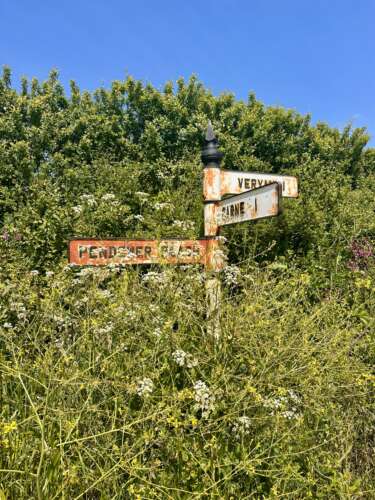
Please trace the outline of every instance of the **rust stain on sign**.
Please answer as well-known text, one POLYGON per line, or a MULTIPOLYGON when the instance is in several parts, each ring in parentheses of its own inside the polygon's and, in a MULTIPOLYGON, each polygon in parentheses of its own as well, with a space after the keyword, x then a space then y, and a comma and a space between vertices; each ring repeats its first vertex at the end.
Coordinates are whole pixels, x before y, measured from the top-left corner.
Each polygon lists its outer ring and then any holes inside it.
POLYGON ((69 242, 69 263, 82 266, 82 265, 99 266, 111 264, 127 265, 148 264, 206 264, 207 250, 209 246, 210 238, 196 240, 174 239, 152 240, 138 240, 128 239, 124 240, 116 239, 74 239, 69 242))
POLYGON ((268 217, 277 216, 280 212, 280 196, 281 188, 278 183, 273 183, 265 186, 226 198, 219 203, 218 218, 219 225, 225 225, 252 220, 268 217))
POLYGON ((242 193, 251 190, 276 182, 280 183, 281 189, 281 196, 285 197, 296 198, 298 197, 298 182, 297 178, 293 176, 269 174, 257 172, 246 172, 227 170, 221 170, 221 195, 242 193))

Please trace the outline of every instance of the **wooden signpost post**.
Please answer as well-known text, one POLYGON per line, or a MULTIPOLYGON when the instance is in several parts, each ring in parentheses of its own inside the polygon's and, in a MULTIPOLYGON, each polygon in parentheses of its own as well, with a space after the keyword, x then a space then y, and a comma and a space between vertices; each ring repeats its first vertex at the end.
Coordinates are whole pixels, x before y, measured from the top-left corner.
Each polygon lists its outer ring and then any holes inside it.
POLYGON ((218 149, 218 142, 213 132, 210 121, 205 136, 205 143, 201 157, 204 165, 203 186, 204 212, 204 238, 196 240, 178 239, 145 240, 123 239, 72 239, 69 243, 69 263, 80 266, 127 265, 152 264, 203 264, 207 272, 206 286, 207 306, 207 332, 216 337, 220 337, 220 309, 221 287, 218 273, 224 266, 223 253, 220 248, 220 226, 275 216, 281 212, 280 196, 294 198, 298 196, 298 185, 296 177, 254 172, 245 172, 220 169, 220 163, 223 155, 218 149))

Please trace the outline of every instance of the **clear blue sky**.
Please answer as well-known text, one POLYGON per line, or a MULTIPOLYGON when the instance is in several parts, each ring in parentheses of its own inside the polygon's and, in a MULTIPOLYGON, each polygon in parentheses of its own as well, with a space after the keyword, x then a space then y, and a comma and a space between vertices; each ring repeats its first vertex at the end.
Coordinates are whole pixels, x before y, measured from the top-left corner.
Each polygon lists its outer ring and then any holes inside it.
POLYGON ((101 85, 108 86, 113 79, 122 79, 127 73, 161 88, 166 81, 189 76, 193 73, 216 94, 225 91, 232 91, 238 99, 246 99, 250 90, 254 90, 258 98, 268 105, 281 105, 305 113, 311 113, 314 121, 326 121, 332 126, 341 128, 350 121, 356 126, 366 126, 372 136, 371 145, 375 147, 375 0, 207 0, 203 2, 196 0, 101 0, 0 0, 0 63, 12 66, 15 81, 22 75, 44 79, 51 68, 56 67, 65 86, 73 78, 82 89, 92 90, 101 85))

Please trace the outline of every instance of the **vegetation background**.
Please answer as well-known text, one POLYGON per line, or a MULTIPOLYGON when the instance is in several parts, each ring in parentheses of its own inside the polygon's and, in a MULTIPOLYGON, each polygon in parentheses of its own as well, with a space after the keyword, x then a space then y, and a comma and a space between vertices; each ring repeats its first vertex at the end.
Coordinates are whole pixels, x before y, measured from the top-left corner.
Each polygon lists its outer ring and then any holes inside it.
POLYGON ((309 117, 282 108, 266 107, 251 93, 247 102, 236 101, 232 94, 213 96, 195 77, 166 84, 162 91, 129 78, 92 93, 81 92, 73 81, 67 96, 54 70, 46 82, 23 80, 20 92, 12 87, 10 70, 5 67, 0 84, 0 377, 0 498, 101 498, 374 498, 375 273, 374 269, 375 149, 366 148, 368 137, 364 129, 333 129, 323 123, 312 126, 309 117), (201 147, 208 118, 212 121, 224 155, 223 168, 293 174, 299 177, 300 193, 298 200, 285 200, 281 217, 226 229, 228 263, 221 275, 224 287, 221 339, 210 338, 205 332, 204 272, 198 267, 80 270, 67 267, 67 241, 73 236, 152 237, 200 237, 203 228, 201 147))

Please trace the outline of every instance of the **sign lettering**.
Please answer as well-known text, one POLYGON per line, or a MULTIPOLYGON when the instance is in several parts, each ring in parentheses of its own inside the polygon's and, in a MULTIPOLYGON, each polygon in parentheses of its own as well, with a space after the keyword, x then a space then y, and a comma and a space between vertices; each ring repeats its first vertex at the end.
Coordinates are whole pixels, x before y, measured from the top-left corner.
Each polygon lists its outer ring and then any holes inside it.
POLYGON ((74 239, 69 242, 69 262, 78 265, 90 265, 95 266, 112 264, 130 265, 160 263, 173 264, 205 264, 208 239, 196 240, 173 239, 157 240, 127 240, 105 239, 74 239))
POLYGON ((219 202, 218 225, 225 225, 268 217, 277 216, 280 212, 280 205, 279 201, 281 188, 278 183, 272 183, 225 199, 219 202))

